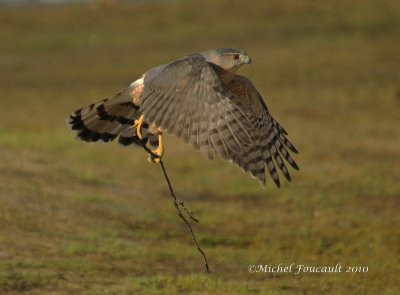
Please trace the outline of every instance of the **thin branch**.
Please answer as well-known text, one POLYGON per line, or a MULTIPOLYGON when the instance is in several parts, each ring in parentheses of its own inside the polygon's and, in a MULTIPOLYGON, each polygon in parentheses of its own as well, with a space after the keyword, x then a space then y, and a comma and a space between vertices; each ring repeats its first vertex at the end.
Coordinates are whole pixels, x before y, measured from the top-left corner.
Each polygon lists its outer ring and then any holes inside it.
MULTIPOLYGON (((193 230, 190 224, 187 219, 183 216, 181 211, 179 207, 179 204, 176 197, 172 187, 168 176, 165 169, 163 161, 161 159, 160 163, 163 173, 168 184, 171 195, 172 196, 174 205, 177 211, 179 216, 184 222, 188 228, 191 234, 192 238, 193 241, 196 246, 198 251, 200 252, 203 257, 207 273, 210 273, 209 268, 209 267, 206 255, 203 251, 199 245, 197 241, 193 230)), ((187 211, 186 207, 183 206, 183 202, 181 202, 183 207, 187 211)), ((191 211, 188 215, 192 218, 191 211)))
POLYGON ((180 201, 179 204, 186 212, 190 218, 191 219, 196 222, 197 222, 198 224, 199 220, 195 218, 193 212, 190 210, 185 206, 183 201, 180 201))
MULTIPOLYGON (((203 257, 205 265, 206 271, 208 273, 210 273, 208 262, 205 252, 201 248, 196 238, 193 230, 189 222, 182 213, 180 206, 181 206, 192 220, 196 222, 200 222, 193 216, 193 212, 186 208, 183 201, 178 201, 173 189, 169 178, 162 160, 161 159, 159 163, 161 167, 166 181, 168 185, 174 206, 176 208, 178 215, 183 221, 187 227, 190 232, 193 241, 197 249, 203 257)), ((155 158, 159 156, 154 154, 153 154, 151 150, 141 141, 141 146, 148 152, 150 157, 155 158)))

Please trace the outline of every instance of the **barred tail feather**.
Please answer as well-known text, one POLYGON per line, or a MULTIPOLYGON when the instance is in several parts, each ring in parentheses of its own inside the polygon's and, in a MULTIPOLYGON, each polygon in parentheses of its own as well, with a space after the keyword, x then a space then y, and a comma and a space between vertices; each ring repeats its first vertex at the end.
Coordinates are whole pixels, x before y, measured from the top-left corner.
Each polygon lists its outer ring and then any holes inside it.
MULTIPOLYGON (((132 92, 137 85, 133 85, 113 97, 105 99, 101 101, 77 110, 67 118, 67 123, 72 131, 77 132, 77 138, 87 142, 98 142, 96 141, 110 142, 119 136, 119 144, 126 145, 135 144, 140 145, 140 139, 137 137, 135 128, 130 128, 134 123, 134 121, 140 117, 139 106, 135 105, 132 100, 132 92)), ((146 137, 141 141, 147 141, 146 137)))

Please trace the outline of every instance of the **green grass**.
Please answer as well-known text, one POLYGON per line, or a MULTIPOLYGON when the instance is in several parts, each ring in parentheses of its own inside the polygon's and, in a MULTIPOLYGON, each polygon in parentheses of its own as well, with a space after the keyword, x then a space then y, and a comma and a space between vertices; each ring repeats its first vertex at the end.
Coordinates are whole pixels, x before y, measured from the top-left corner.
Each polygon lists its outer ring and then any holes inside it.
POLYGON ((160 2, 103 8, 92 6, 0 8, 0 293, 65 294, 398 294, 400 226, 400 127, 400 6, 398 1, 267 1, 206 1, 197 3, 188 1, 160 2), (219 159, 209 163, 202 155, 173 137, 167 137, 166 165, 177 194, 202 222, 194 226, 198 239, 208 256, 212 274, 205 275, 201 258, 193 246, 189 234, 174 210, 160 168, 147 162, 147 154, 137 149, 121 149, 117 144, 91 145, 76 141, 64 123, 65 117, 75 109, 116 93, 151 67, 193 52, 228 46, 246 50, 253 59, 253 65, 239 71, 252 80, 264 96, 272 113, 288 131, 300 154, 295 157, 301 168, 301 172, 293 172, 293 182, 277 190, 269 180, 265 189, 238 168, 219 159), (369 266, 368 273, 311 274, 248 273, 249 264, 281 264, 334 265, 369 266))

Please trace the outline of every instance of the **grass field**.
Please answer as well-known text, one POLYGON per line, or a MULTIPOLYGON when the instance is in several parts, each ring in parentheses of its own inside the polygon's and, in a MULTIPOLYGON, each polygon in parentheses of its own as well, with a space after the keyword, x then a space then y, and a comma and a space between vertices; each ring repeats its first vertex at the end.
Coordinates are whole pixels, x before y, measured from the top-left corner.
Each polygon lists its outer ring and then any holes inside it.
POLYGON ((92 6, 0 8, 0 294, 201 294, 399 294, 400 222, 400 5, 398 1, 207 1, 200 2, 182 1, 158 1, 105 8, 92 6), (252 80, 264 96, 272 113, 288 131, 300 154, 295 156, 302 171, 292 173, 293 183, 284 182, 280 190, 269 181, 265 189, 236 167, 219 159, 209 162, 199 153, 173 137, 167 137, 167 150, 164 160, 177 194, 201 221, 194 226, 199 241, 208 257, 212 273, 208 276, 186 229, 176 214, 160 169, 147 161, 147 155, 139 149, 122 149, 116 144, 87 144, 76 141, 63 121, 75 109, 118 92, 149 68, 192 52, 221 47, 235 47, 248 51, 254 64, 239 71, 252 80), (341 265, 368 267, 367 273, 248 273, 248 265, 276 265, 280 263, 325 266, 341 265))

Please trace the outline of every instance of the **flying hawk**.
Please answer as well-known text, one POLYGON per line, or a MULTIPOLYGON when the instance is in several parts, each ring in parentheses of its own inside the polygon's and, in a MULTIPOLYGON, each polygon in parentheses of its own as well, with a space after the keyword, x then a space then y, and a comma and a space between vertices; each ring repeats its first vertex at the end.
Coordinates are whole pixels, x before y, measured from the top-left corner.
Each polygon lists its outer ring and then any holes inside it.
POLYGON ((75 111, 67 120, 71 129, 77 131, 77 138, 89 142, 103 141, 108 143, 117 137, 120 144, 126 146, 133 144, 141 146, 149 144, 152 149, 150 160, 156 163, 160 161, 164 151, 163 132, 171 133, 182 139, 204 154, 211 160, 215 152, 226 160, 234 163, 265 184, 265 166, 278 188, 280 181, 275 166, 279 168, 288 181, 292 180, 283 159, 295 169, 299 169, 287 150, 297 153, 296 149, 287 138, 287 133, 279 123, 271 116, 265 102, 251 81, 245 77, 235 74, 242 65, 252 63, 250 58, 245 52, 235 49, 225 48, 188 55, 175 61, 152 68, 135 81, 127 88, 114 96, 75 111))

